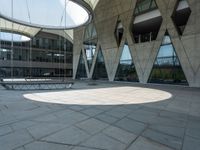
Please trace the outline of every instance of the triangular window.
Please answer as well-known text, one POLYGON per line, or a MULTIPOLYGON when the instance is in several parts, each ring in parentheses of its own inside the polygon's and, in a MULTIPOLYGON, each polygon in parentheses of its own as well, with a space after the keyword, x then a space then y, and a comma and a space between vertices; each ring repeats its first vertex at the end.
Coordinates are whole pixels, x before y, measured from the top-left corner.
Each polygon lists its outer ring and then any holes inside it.
POLYGON ((164 37, 160 48, 155 61, 153 67, 149 80, 150 83, 155 83, 174 84, 181 84, 186 85, 188 84, 183 71, 179 60, 171 41, 171 39, 168 33, 169 32, 166 32, 164 37))
POLYGON ((84 43, 84 49, 86 56, 88 67, 90 71, 92 64, 93 60, 97 45, 97 33, 95 27, 93 23, 91 23, 86 27, 85 31, 84 40, 83 45, 84 43))
POLYGON ((125 44, 122 52, 120 60, 116 74, 115 79, 117 81, 123 81, 138 82, 138 78, 136 70, 131 56, 130 50, 127 44, 125 44))
POLYGON ((81 52, 79 62, 76 75, 76 79, 86 78, 87 77, 87 73, 86 72, 84 59, 82 54, 82 50, 81 52))
POLYGON ((107 81, 108 77, 107 73, 104 59, 103 54, 101 48, 100 48, 98 53, 96 62, 93 75, 93 79, 96 79, 94 80, 99 79, 106 79, 107 81))

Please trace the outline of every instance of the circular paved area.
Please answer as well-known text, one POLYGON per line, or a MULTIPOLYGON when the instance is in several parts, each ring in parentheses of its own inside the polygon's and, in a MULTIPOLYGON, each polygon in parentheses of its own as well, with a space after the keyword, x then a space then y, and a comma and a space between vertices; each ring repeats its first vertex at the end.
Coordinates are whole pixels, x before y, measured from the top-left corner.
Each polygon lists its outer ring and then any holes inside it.
POLYGON ((170 99, 172 95, 170 93, 160 90, 148 88, 138 87, 125 86, 121 87, 102 87, 94 89, 85 89, 73 90, 54 92, 47 92, 37 93, 25 94, 24 97, 28 99, 36 101, 52 103, 67 104, 88 105, 111 105, 132 104, 139 104, 156 102, 165 100, 170 99))

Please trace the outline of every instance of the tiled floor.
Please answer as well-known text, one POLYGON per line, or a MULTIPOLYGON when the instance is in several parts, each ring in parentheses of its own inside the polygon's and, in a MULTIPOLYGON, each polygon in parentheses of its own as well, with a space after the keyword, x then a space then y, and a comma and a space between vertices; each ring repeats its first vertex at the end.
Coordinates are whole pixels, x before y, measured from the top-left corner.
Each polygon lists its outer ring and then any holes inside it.
POLYGON ((145 87, 139 84, 99 83, 96 85, 89 85, 83 82, 77 82, 72 89, 61 91, 8 91, 1 88, 0 91, 0 150, 92 150, 200 150, 200 89, 179 87, 175 86, 157 86, 149 85, 145 87))

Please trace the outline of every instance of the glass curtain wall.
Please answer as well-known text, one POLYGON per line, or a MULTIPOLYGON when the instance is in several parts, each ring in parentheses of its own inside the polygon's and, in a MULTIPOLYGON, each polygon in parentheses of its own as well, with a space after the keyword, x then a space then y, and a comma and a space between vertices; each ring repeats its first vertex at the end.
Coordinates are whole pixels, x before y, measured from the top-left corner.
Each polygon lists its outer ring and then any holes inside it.
POLYGON ((134 15, 135 20, 134 20, 132 28, 133 37, 136 44, 137 43, 150 42, 156 40, 160 27, 162 23, 162 17, 159 10, 155 0, 138 0, 136 4, 134 15))
POLYGON ((96 49, 97 45, 97 34, 96 29, 94 25, 94 23, 91 23, 86 27, 84 36, 84 40, 83 45, 84 43, 84 49, 86 56, 88 67, 90 71, 92 65, 96 49))
POLYGON ((135 14, 136 16, 141 14, 158 8, 157 7, 155 0, 138 0, 136 6, 135 10, 135 14))
POLYGON ((108 77, 105 64, 104 59, 104 58, 101 48, 100 48, 98 52, 98 53, 96 61, 93 75, 93 79, 96 80, 100 80, 98 79, 103 80, 108 80, 108 77))
POLYGON ((85 62, 82 54, 82 50, 81 49, 80 59, 79 57, 79 62, 76 75, 76 79, 87 78, 87 75, 85 66, 85 62))
POLYGON ((138 82, 138 78, 134 63, 133 62, 131 55, 130 50, 127 44, 125 44, 122 52, 120 60, 116 74, 115 79, 115 81, 125 81, 134 82, 138 82))
POLYGON ((0 78, 10 78, 12 74, 13 78, 28 77, 64 77, 64 76, 68 77, 72 77, 72 67, 63 67, 64 64, 72 65, 72 52, 73 46, 71 42, 64 38, 60 36, 52 34, 46 34, 45 36, 41 36, 44 32, 40 32, 39 34, 31 38, 31 41, 23 42, 13 42, 13 49, 11 41, 6 41, 0 40, 0 78), (64 48, 64 41, 66 44, 66 51, 64 48), (10 65, 12 60, 14 64, 10 65), (13 58, 12 55, 12 49, 13 51, 13 58), (39 66, 42 65, 43 67, 39 66))
POLYGON ((179 34, 180 35, 182 35, 184 31, 186 25, 189 19, 191 12, 191 10, 188 4, 187 0, 178 0, 177 4, 176 5, 175 9, 172 15, 172 19, 174 23, 179 34))
POLYGON ((181 66, 180 62, 176 53, 169 35, 168 32, 166 32, 164 37, 162 43, 155 61, 153 67, 149 80, 150 83, 155 83, 172 84, 179 84, 188 85, 188 84, 181 66))

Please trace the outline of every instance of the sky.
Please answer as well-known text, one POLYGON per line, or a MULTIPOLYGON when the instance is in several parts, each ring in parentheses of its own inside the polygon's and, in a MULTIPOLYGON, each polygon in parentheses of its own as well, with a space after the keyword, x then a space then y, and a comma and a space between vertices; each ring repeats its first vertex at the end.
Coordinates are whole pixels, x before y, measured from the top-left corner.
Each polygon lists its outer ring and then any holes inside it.
MULTIPOLYGON (((63 27, 71 27, 79 25, 85 23, 89 18, 87 11, 83 8, 77 4, 69 0, 66 0, 66 12, 65 9, 65 0, 13 0, 13 18, 19 20, 23 22, 40 25, 46 26, 63 27), (66 15, 66 19, 65 18, 66 15), (66 24, 65 21, 66 20, 66 24)), ((0 13, 4 16, 10 18, 12 18, 12 0, 0 0, 0 7, 1 5, 0 13)))

